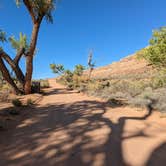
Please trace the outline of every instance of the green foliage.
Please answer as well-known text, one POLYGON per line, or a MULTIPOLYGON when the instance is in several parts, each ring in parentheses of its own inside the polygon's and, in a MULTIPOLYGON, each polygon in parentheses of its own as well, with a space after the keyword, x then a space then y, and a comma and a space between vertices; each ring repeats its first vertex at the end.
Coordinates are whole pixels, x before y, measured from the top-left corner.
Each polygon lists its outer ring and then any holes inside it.
MULTIPOLYGON (((47 21, 51 23, 53 23, 52 11, 54 10, 56 5, 56 1, 54 0, 29 0, 30 4, 34 14, 35 14, 35 17, 38 18, 39 16, 44 14, 46 21, 47 21)), ((16 0, 16 5, 19 6, 20 6, 20 5, 22 1, 23 0, 16 0)))
POLYGON ((160 71, 155 74, 151 79, 151 87, 153 87, 155 89, 159 88, 164 87, 166 86, 166 70, 164 69, 160 71))
POLYGON ((18 99, 13 99, 12 102, 13 106, 17 107, 21 107, 22 105, 21 101, 18 99))
POLYGON ((5 42, 6 40, 6 33, 4 31, 0 30, 0 42, 5 42))
POLYGON ((149 106, 149 105, 155 110, 157 110, 161 112, 166 112, 166 106, 165 102, 166 94, 166 88, 161 88, 154 90, 151 88, 150 87, 146 88, 144 91, 143 90, 141 94, 131 99, 130 98, 129 104, 133 105, 134 106, 144 108, 149 106))
POLYGON ((73 72, 69 70, 66 70, 64 73, 63 77, 64 77, 66 82, 72 82, 73 78, 72 80, 73 76, 73 72))
POLYGON ((16 40, 14 36, 9 37, 9 42, 10 42, 12 47, 18 51, 22 48, 24 48, 26 52, 27 49, 28 51, 29 45, 28 44, 26 35, 23 35, 20 31, 19 37, 18 41, 17 38, 16 40))
MULTIPOLYGON (((13 36, 12 36, 7 39, 6 34, 4 31, 0 30, 0 41, 3 42, 8 42, 8 40, 11 44, 12 48, 16 49, 17 51, 17 52, 21 49, 23 48, 25 51, 25 52, 29 49, 29 45, 27 41, 27 36, 23 34, 20 32, 19 37, 19 39, 17 39, 13 36)), ((1 47, 0 49, 2 49, 1 47)))
POLYGON ((84 70, 85 70, 85 67, 79 64, 77 65, 76 65, 73 73, 76 75, 81 76, 82 75, 84 70))
POLYGON ((27 106, 30 106, 34 104, 33 100, 30 98, 26 100, 28 101, 26 102, 27 106))
POLYGON ((9 98, 10 94, 8 90, 5 90, 0 87, 0 102, 9 102, 10 99, 9 98))
POLYGON ((53 72, 53 73, 61 75, 64 74, 65 70, 63 65, 61 64, 56 64, 52 63, 54 64, 50 64, 50 68, 53 72))
MULTIPOLYGON (((55 73, 60 73, 61 75, 61 77, 57 80, 61 83, 65 85, 70 89, 76 88, 79 87, 80 82, 81 84, 83 72, 85 68, 83 67, 85 66, 79 65, 81 64, 75 66, 73 73, 71 70, 64 70, 64 66, 63 69, 62 71, 64 72, 60 72, 59 71, 59 65, 52 64, 51 63, 50 67, 54 72, 55 73)), ((60 64, 60 70, 62 65, 63 66, 62 64, 61 66, 60 64)))
POLYGON ((166 27, 163 27, 159 29, 154 31, 153 34, 152 38, 149 43, 150 43, 150 46, 142 50, 141 50, 140 54, 141 52, 142 57, 146 59, 149 63, 157 67, 161 68, 166 67, 166 27))
POLYGON ((49 84, 48 80, 40 80, 40 84, 41 88, 49 88, 50 87, 49 84))

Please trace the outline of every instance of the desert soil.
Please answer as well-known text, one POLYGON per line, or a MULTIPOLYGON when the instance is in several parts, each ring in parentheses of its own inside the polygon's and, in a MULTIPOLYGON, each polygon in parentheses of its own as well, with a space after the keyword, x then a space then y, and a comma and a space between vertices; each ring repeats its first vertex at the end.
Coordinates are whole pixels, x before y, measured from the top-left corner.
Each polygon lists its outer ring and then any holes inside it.
POLYGON ((52 79, 53 80, 49 80, 51 87, 46 92, 46 94, 36 107, 33 107, 27 110, 22 110, 22 113, 16 119, 14 123, 6 130, 0 131, 0 166, 74 166, 156 166, 166 166, 166 118, 162 118, 160 114, 156 112, 152 112, 148 110, 140 111, 136 109, 127 107, 114 107, 107 103, 99 99, 93 97, 89 97, 83 94, 73 91, 69 91, 52 79))

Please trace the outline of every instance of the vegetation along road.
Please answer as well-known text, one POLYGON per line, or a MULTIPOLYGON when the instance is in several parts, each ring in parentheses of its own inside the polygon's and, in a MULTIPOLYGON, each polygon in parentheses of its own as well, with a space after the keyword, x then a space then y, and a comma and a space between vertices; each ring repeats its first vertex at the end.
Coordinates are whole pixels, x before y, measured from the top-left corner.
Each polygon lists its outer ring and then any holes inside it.
POLYGON ((123 165, 134 166, 164 166, 166 161, 165 155, 166 153, 166 123, 165 118, 161 118, 159 113, 148 111, 140 111, 127 107, 114 107, 98 99, 73 91, 68 91, 62 86, 58 84, 53 79, 49 81, 51 87, 47 91, 42 101, 26 115, 22 116, 19 123, 15 124, 15 127, 6 131, 1 132, 0 141, 0 165, 5 166, 35 166, 39 164, 43 166, 79 166, 83 165, 98 166, 119 166, 123 165))

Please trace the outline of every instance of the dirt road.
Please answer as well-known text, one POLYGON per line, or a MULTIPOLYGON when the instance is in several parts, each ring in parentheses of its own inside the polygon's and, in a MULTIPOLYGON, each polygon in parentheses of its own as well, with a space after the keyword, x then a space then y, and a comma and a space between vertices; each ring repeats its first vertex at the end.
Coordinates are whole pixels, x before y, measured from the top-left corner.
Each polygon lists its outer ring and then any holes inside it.
POLYGON ((166 118, 161 118, 159 113, 155 113, 148 111, 136 111, 135 109, 126 107, 114 107, 98 99, 91 97, 72 91, 68 91, 53 80, 49 80, 52 87, 48 90, 42 101, 38 105, 37 107, 31 109, 27 114, 20 118, 18 122, 9 130, 0 132, 0 166, 84 166, 154 166, 166 166, 166 118))

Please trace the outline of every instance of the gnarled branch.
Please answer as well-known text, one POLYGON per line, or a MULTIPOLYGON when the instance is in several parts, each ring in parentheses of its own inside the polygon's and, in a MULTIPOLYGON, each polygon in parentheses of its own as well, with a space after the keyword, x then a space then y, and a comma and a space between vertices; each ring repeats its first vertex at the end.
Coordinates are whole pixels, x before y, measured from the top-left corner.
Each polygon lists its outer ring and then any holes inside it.
POLYGON ((4 60, 10 65, 12 69, 15 73, 18 80, 21 84, 23 87, 25 80, 25 78, 23 73, 18 64, 15 63, 14 60, 12 60, 8 54, 2 50, 0 52, 0 59, 2 56, 4 60))
POLYGON ((25 50, 26 49, 22 48, 17 52, 15 59, 14 57, 14 62, 17 66, 21 58, 24 54, 25 50))
POLYGON ((21 93, 21 91, 20 91, 11 77, 8 70, 5 65, 0 55, 0 70, 3 76, 8 83, 12 86, 14 90, 17 94, 21 93))

